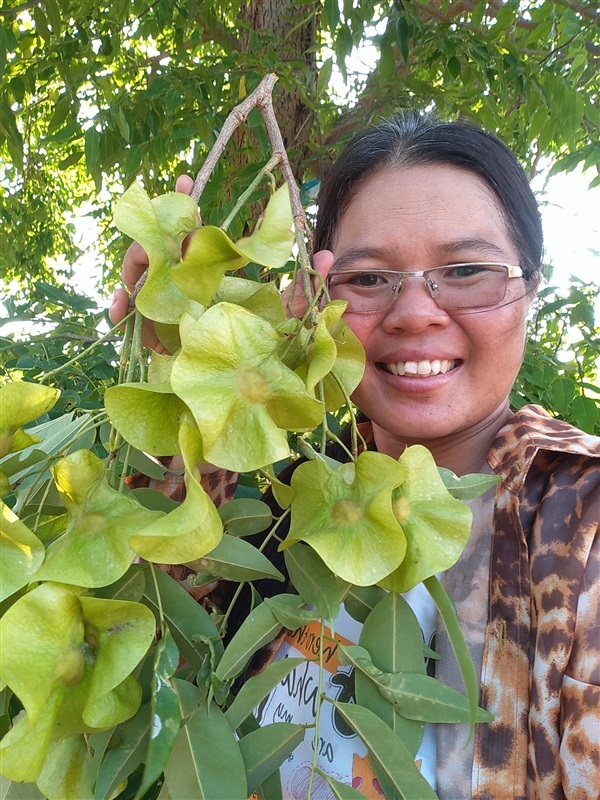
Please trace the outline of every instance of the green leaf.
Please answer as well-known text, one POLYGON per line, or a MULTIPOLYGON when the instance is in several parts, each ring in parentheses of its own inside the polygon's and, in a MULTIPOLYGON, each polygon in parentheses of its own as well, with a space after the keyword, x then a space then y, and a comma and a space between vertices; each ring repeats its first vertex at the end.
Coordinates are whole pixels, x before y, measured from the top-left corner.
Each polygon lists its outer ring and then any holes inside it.
POLYGON ((232 729, 236 730, 262 701, 291 671, 305 662, 305 658, 285 658, 272 663, 263 671, 245 681, 230 707, 225 711, 225 716, 232 729))
POLYGON ((135 798, 142 798, 148 790, 161 775, 169 759, 180 725, 181 717, 178 696, 170 681, 179 664, 179 651, 167 628, 163 633, 156 649, 152 682, 152 697, 151 701, 152 727, 143 777, 135 798))
POLYGON ((464 475, 459 478, 452 471, 442 467, 438 467, 438 471, 443 482, 449 493, 455 498, 464 502, 472 500, 486 492, 488 489, 502 481, 502 477, 497 475, 490 475, 473 473, 464 475))
POLYGON ((202 460, 202 450, 198 433, 188 412, 180 420, 179 448, 182 452, 185 468, 186 495, 182 503, 165 516, 160 517, 136 534, 129 537, 129 543, 138 554, 147 561, 170 564, 184 563, 199 558, 212 551, 218 544, 222 535, 222 525, 217 510, 202 486, 197 464, 202 460))
POLYGON ((38 569, 43 561, 45 552, 43 544, 13 512, 9 507, 2 503, 2 516, 0 522, 0 602, 28 584, 32 576, 38 569))
MULTIPOLYGON (((379 689, 383 696, 395 705, 401 715, 411 719, 435 723, 454 723, 470 721, 470 711, 466 697, 455 690, 428 676, 414 673, 401 673, 392 675, 384 673, 380 676, 379 689)), ((477 714, 477 722, 488 722, 493 720, 493 715, 479 707, 477 714)))
MULTIPOLYGON (((352 664, 373 682, 384 699, 391 703, 395 708, 397 713, 408 719, 434 723, 454 723, 470 721, 470 713, 466 697, 450 687, 425 674, 404 672, 394 673, 384 672, 375 667, 367 650, 360 646, 345 646, 341 643, 339 647, 348 663, 352 664)), ((494 716, 482 709, 478 709, 477 722, 491 721, 494 716)))
POLYGON ((168 497, 158 490, 142 487, 131 490, 131 494, 144 508, 161 511, 168 513, 177 508, 180 504, 168 497))
POLYGON ((322 618, 333 622, 338 615, 340 604, 337 584, 333 573, 313 549, 301 544, 297 544, 285 550, 284 555, 287 570, 294 587, 309 606, 314 606, 322 618))
POLYGON ((0 457, 5 456, 9 451, 12 437, 19 428, 46 413, 54 406, 60 395, 60 390, 49 387, 21 381, 17 381, 0 387, 0 457))
POLYGON ((301 539, 313 547, 331 570, 349 583, 360 585, 370 585, 379 581, 396 569, 403 559, 406 551, 406 538, 394 515, 391 499, 392 490, 404 479, 404 470, 395 460, 381 453, 365 451, 358 456, 356 464, 349 463, 335 469, 317 459, 302 463, 294 472, 291 482, 294 493, 291 527, 287 538, 281 547, 288 547, 301 539))
POLYGON ((93 588, 113 583, 125 573, 136 555, 127 540, 137 531, 141 531, 163 514, 145 509, 134 500, 111 488, 106 481, 104 465, 92 452, 79 450, 60 460, 52 469, 55 482, 68 515, 66 532, 49 546, 45 561, 36 575, 38 580, 54 580, 79 586, 93 588))
POLYGON ((368 750, 375 769, 381 770, 391 783, 394 789, 403 800, 436 800, 436 794, 416 767, 412 756, 403 743, 372 711, 358 704, 333 702, 333 704, 344 719, 363 741, 368 750))
POLYGON ((269 480, 271 490, 276 501, 280 508, 284 510, 290 506, 293 496, 293 491, 289 485, 282 482, 278 479, 272 466, 269 465, 262 470, 269 480))
POLYGON ((238 304, 276 327, 286 322, 286 315, 281 296, 275 282, 263 283, 238 277, 225 276, 220 283, 214 299, 215 303, 220 302, 226 302, 238 304))
POLYGON ((261 265, 275 269, 283 266, 290 258, 294 241, 293 219, 288 184, 284 183, 273 193, 268 203, 263 216, 252 235, 248 237, 243 237, 236 242, 235 247, 240 251, 251 261, 261 265))
POLYGON ((143 452, 156 456, 174 455, 180 452, 178 443, 179 417, 185 407, 181 400, 173 393, 169 384, 129 384, 125 383, 108 388, 104 395, 105 408, 112 424, 125 440, 143 452))
POLYGON ((591 398, 580 395, 575 397, 572 403, 572 413, 578 426, 583 430, 589 433, 593 433, 595 428, 596 421, 600 413, 600 410, 597 402, 591 398))
POLYGON ((314 331, 314 338, 309 353, 309 358, 308 369, 305 382, 308 390, 313 392, 318 382, 324 379, 327 374, 331 371, 336 361, 337 353, 337 349, 333 338, 328 330, 325 317, 322 314, 314 331))
POLYGON ((246 618, 230 642, 224 654, 215 671, 217 678, 224 682, 235 679, 245 668, 252 655, 275 638, 282 628, 273 613, 265 603, 260 603, 246 618))
POLYGON ((92 728, 111 727, 127 719, 137 712, 141 698, 141 688, 130 674, 145 655, 154 639, 155 623, 153 614, 144 605, 125 601, 82 596, 79 601, 86 624, 86 640, 95 650, 95 661, 86 702, 82 712, 83 721, 92 728))
POLYGON ((223 714, 216 704, 203 703, 191 716, 178 732, 169 762, 165 770, 165 779, 171 798, 194 798, 194 800, 230 800, 234 798, 242 800, 247 797, 244 763, 241 755, 239 746, 223 714))
POLYGON ((141 763, 146 753, 150 734, 151 716, 150 704, 148 703, 140 709, 138 713, 127 725, 120 729, 116 744, 108 750, 99 770, 94 793, 94 800, 107 800, 114 797, 117 789, 133 772, 141 763))
POLYGON ((324 61, 318 72, 316 93, 317 97, 321 97, 328 87, 330 82, 333 68, 333 57, 330 57, 324 61))
POLYGON ((567 412, 575 396, 575 384, 566 378, 559 378, 553 382, 550 388, 552 392, 552 401, 558 410, 563 413, 567 412))
POLYGON ((271 610, 279 622, 286 628, 293 631, 304 625, 306 625, 319 618, 319 613, 304 608, 305 604, 301 597, 297 595, 285 594, 281 594, 271 598, 265 598, 264 601, 271 610))
POLYGON ((204 226, 195 233, 180 264, 172 269, 171 276, 176 285, 189 297, 206 307, 210 304, 226 272, 240 269, 250 262, 273 268, 281 267, 290 257, 294 237, 292 229, 292 215, 287 184, 283 184, 273 195, 268 204, 262 221, 251 236, 243 238, 235 243, 219 228, 212 226, 204 226))
POLYGON ((359 791, 348 785, 334 779, 324 773, 320 773, 327 782, 333 791, 336 800, 360 800, 365 797, 359 791))
POLYGON ((250 259, 238 251, 229 237, 219 228, 212 226, 203 226, 193 236, 182 261, 171 270, 171 277, 175 284, 185 295, 204 306, 209 306, 225 272, 239 269, 246 265, 250 259))
POLYGON ((386 594, 385 590, 378 586, 362 587, 351 585, 348 590, 343 599, 345 608, 352 618, 361 623, 364 623, 371 612, 386 594))
POLYGON ((147 571, 145 599, 160 620, 159 607, 162 612, 182 656, 193 669, 200 670, 211 652, 205 641, 209 639, 218 658, 223 651, 223 646, 218 631, 206 610, 193 599, 189 593, 172 578, 160 569, 149 567, 147 571))
POLYGON ((0 656, 1 683, 9 686, 20 699, 26 712, 1 742, 3 773, 13 780, 35 780, 45 764, 50 737, 88 731, 94 727, 109 727, 123 721, 136 712, 141 696, 139 686, 130 674, 147 650, 154 636, 154 620, 149 611, 139 604, 79 596, 61 585, 44 583, 22 597, 9 608, 0 623, 3 646, 0 656))
POLYGON ((409 54, 409 40, 410 32, 406 16, 403 15, 398 18, 396 25, 396 38, 401 55, 405 64, 408 64, 409 54))
MULTIPOLYGON (((418 622, 410 606, 400 595, 389 593, 384 596, 365 621, 359 640, 359 645, 367 650, 375 667, 385 673, 407 672, 425 674, 425 664, 422 652, 422 633, 418 622)), ((355 671, 356 701, 367 707, 385 722, 401 739, 412 755, 416 755, 421 742, 424 728, 423 723, 402 718, 388 701, 382 697, 373 682, 360 671, 355 671)))
POLYGON ((263 727, 244 736, 239 742, 240 751, 245 765, 248 795, 254 793, 279 767, 293 752, 303 740, 306 732, 305 726, 284 722, 278 722, 263 727))
POLYGON ((333 34, 338 26, 340 19, 340 12, 338 0, 324 0, 324 7, 325 17, 329 31, 333 34))
POLYGON ((46 797, 40 792, 35 783, 12 782, 0 775, 0 796, 1 800, 46 800, 46 797))
POLYGON ((198 226, 197 207, 190 196, 180 193, 170 193, 156 197, 151 201, 146 193, 137 183, 133 183, 120 199, 115 207, 114 220, 117 227, 140 244, 147 253, 149 261, 147 278, 136 299, 136 307, 147 318, 167 324, 177 324, 182 314, 189 304, 189 298, 172 282, 171 269, 181 261, 181 245, 186 235, 198 226))
POLYGON ((93 796, 91 787, 86 777, 86 771, 90 758, 88 749, 84 737, 80 734, 65 737, 51 742, 49 746, 46 762, 37 782, 39 788, 49 800, 92 800, 93 796))
POLYGON ((175 362, 172 372, 172 388, 190 408, 200 430, 205 459, 214 465, 233 471, 249 471, 288 457, 289 451, 285 430, 313 429, 321 420, 321 404, 307 393, 300 378, 280 362, 274 352, 281 338, 268 323, 240 307, 229 303, 221 303, 212 307, 198 321, 187 315, 181 323, 182 350, 175 362))
POLYGON ((452 602, 444 588, 436 576, 432 576, 424 581, 425 586, 436 604, 439 614, 443 621, 463 679, 469 704, 470 716, 471 736, 473 733, 477 715, 479 691, 479 682, 472 659, 452 602))
POLYGON ((406 470, 406 478, 393 493, 393 507, 396 518, 405 534, 407 542, 406 554, 402 562, 394 572, 383 579, 380 583, 385 589, 398 592, 406 592, 424 579, 449 568, 458 560, 469 538, 472 522, 472 514, 468 506, 452 496, 445 487, 431 453, 423 445, 415 445, 405 449, 398 462, 406 470))
POLYGON ((240 538, 224 534, 219 544, 204 557, 187 563, 194 570, 232 581, 251 581, 263 578, 272 578, 283 581, 284 577, 263 554, 254 546, 240 538))
POLYGON ((247 536, 263 531, 270 525, 273 518, 270 509, 264 502, 251 498, 238 498, 223 504, 218 509, 219 515, 227 533, 233 536, 247 536))

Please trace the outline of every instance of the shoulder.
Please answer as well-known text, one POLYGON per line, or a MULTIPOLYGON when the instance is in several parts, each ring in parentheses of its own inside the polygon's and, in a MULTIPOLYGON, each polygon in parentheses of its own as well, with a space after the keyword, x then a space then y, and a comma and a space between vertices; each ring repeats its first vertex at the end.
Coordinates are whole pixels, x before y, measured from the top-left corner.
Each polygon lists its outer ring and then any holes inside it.
POLYGON ((490 451, 489 462, 496 472, 503 475, 509 487, 516 489, 520 488, 534 465, 546 464, 546 469, 559 470, 581 475, 582 471, 600 473, 600 438, 589 434, 559 419, 554 418, 539 406, 527 405, 516 412, 499 432, 490 451))

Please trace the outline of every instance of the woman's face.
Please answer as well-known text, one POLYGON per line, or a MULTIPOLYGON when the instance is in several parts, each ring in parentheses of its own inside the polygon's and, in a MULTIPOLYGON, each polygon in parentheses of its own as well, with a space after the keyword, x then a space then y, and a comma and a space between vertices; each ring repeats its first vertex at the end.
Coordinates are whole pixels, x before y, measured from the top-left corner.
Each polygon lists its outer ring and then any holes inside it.
MULTIPOLYGON (((440 309, 428 292, 422 278, 406 281, 398 297, 387 310, 375 313, 345 315, 346 322, 361 341, 367 354, 364 378, 352 397, 360 409, 374 422, 379 449, 395 455, 398 443, 424 442, 455 436, 460 442, 495 425, 494 435, 508 416, 508 395, 522 361, 526 316, 530 303, 529 297, 478 313, 454 314, 440 309), (416 362, 419 373, 440 369, 439 374, 400 374, 409 362, 416 362)), ((461 262, 494 262, 518 265, 519 261, 496 198, 480 177, 460 168, 442 164, 392 168, 369 178, 360 189, 339 221, 334 244, 332 270, 343 259, 343 269, 421 270, 461 262)), ((506 300, 523 295, 523 280, 519 278, 509 279, 506 300)))

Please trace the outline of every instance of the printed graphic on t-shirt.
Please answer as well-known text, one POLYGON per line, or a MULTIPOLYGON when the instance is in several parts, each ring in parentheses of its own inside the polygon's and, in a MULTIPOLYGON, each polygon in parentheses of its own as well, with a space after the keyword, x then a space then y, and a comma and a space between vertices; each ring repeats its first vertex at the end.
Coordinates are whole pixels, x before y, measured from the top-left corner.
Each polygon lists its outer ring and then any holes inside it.
MULTIPOLYGON (((315 744, 317 748, 317 764, 320 770, 335 779, 352 787, 371 800, 381 800, 383 794, 374 772, 365 746, 331 703, 324 702, 321 707, 318 740, 316 744, 314 728, 307 730, 304 740, 280 768, 283 796, 287 800, 303 800, 307 796, 312 768, 315 744)), ((260 726, 282 721, 298 724, 312 724, 315 718, 319 688, 319 670, 317 661, 306 662, 289 673, 255 711, 260 726)), ((323 659, 324 665, 323 690, 328 697, 343 702, 355 702, 353 667, 340 664, 336 641, 346 645, 354 644, 358 640, 361 626, 343 611, 336 623, 335 642, 326 626, 323 646, 323 659)), ((299 657, 318 659, 321 630, 320 623, 315 621, 288 634, 276 658, 299 657)), ((312 797, 316 800, 335 800, 335 794, 325 779, 315 774, 312 787, 312 797)))

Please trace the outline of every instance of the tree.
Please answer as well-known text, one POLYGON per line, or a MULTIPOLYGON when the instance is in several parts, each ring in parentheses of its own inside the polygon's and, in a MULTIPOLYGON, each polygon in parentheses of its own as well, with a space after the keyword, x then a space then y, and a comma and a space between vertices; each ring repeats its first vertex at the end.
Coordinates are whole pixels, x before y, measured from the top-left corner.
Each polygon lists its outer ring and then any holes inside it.
MULTIPOLYGON (((557 170, 598 164, 597 63, 600 52, 595 11, 591 2, 473 2, 466 0, 380 2, 257 0, 118 2, 51 0, 44 3, 29 1, 0 11, 4 24, 0 36, 1 103, 0 140, 4 272, 26 285, 37 279, 55 280, 47 260, 60 255, 71 265, 78 253, 66 217, 87 200, 92 200, 92 214, 106 227, 114 197, 140 173, 151 194, 172 185, 176 172, 196 172, 229 110, 271 70, 281 75, 275 100, 284 140, 299 178, 310 188, 339 146, 362 124, 400 104, 437 107, 443 115, 467 117, 499 133, 533 172, 543 156, 549 157, 557 170), (367 75, 352 71, 348 58, 360 44, 371 40, 380 52, 377 64, 367 75), (333 94, 331 76, 334 63, 347 82, 349 101, 333 94)), ((214 176, 220 202, 251 180, 241 153, 214 176)), ((207 221, 216 216, 214 189, 202 197, 207 221)), ((110 275, 120 251, 111 245, 105 273, 110 275)), ((257 147, 265 149, 264 133, 253 126, 257 147)))

